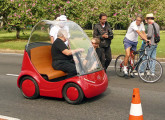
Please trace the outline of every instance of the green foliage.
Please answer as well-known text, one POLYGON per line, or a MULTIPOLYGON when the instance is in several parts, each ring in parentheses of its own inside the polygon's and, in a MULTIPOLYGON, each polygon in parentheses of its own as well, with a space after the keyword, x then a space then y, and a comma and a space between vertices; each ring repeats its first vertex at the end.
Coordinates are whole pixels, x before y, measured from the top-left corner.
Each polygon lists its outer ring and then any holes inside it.
POLYGON ((125 28, 126 26, 127 28, 131 21, 135 20, 137 14, 141 14, 145 17, 146 14, 149 13, 153 13, 156 17, 156 22, 157 22, 161 25, 165 25, 163 14, 165 12, 164 7, 165 3, 163 1, 165 0, 155 0, 157 1, 149 0, 130 0, 132 1, 124 0, 118 0, 116 1, 112 1, 114 2, 110 5, 110 9, 109 13, 111 13, 111 17, 110 21, 113 27, 115 27, 115 25, 121 25, 125 28))
POLYGON ((21 28, 25 28, 28 26, 33 26, 39 21, 43 19, 51 19, 53 20, 55 15, 58 14, 66 14, 67 18, 74 21, 80 25, 85 28, 91 29, 93 24, 97 23, 98 21, 98 17, 101 12, 105 12, 108 16, 108 20, 113 28, 117 28, 117 27, 121 26, 122 29, 126 29, 130 23, 130 22, 134 20, 136 15, 140 13, 144 15, 144 16, 148 13, 152 13, 156 16, 156 20, 161 26, 165 25, 165 19, 164 15, 165 11, 165 4, 164 0, 110 0, 56 0, 0 0, 0 16, 3 16, 4 28, 10 31, 12 27, 13 28, 16 28, 19 32, 21 28))

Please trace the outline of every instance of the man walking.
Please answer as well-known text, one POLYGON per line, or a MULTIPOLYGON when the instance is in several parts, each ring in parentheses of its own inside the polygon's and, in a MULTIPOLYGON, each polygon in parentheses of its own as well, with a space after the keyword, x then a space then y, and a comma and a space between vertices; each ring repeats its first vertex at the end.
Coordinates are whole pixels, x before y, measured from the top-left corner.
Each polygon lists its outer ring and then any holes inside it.
POLYGON ((147 48, 147 54, 151 57, 149 58, 156 59, 156 55, 157 43, 155 43, 154 37, 154 33, 155 31, 160 37, 160 28, 158 24, 154 21, 154 17, 152 13, 151 14, 147 14, 146 16, 148 24, 148 32, 147 36, 148 40, 150 40, 151 47, 149 48, 147 48), (155 26, 156 31, 154 29, 155 26))
MULTIPOLYGON (((157 43, 155 40, 155 38, 157 34, 159 37, 160 35, 160 29, 159 25, 153 20, 155 19, 152 13, 148 14, 146 16, 148 24, 148 32, 147 37, 149 41, 150 39, 150 43, 151 47, 147 47, 147 54, 150 58, 155 59, 156 59, 156 55, 157 43), (155 32, 156 34, 155 36, 155 32)), ((155 74, 155 63, 150 62, 152 63, 150 63, 152 69, 151 70, 151 75, 154 76, 155 74)))
POLYGON ((105 13, 101 13, 99 17, 100 22, 94 26, 94 30, 93 35, 94 38, 99 38, 100 40, 100 48, 102 48, 105 58, 105 65, 104 69, 106 70, 108 67, 112 59, 110 44, 111 44, 111 40, 113 39, 113 33, 109 24, 107 21, 107 15, 105 13))

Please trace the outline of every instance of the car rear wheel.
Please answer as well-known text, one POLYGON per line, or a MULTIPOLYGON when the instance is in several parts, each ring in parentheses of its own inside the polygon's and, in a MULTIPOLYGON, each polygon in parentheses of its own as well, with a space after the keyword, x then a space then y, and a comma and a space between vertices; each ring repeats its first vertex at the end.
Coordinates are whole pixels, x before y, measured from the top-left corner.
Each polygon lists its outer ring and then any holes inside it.
POLYGON ((22 80, 20 84, 20 88, 22 93, 24 97, 30 99, 34 99, 38 97, 39 95, 39 88, 37 82, 32 78, 28 76, 26 78, 25 76, 22 80))
POLYGON ((79 85, 78 85, 74 83, 69 83, 65 85, 63 89, 63 96, 66 101, 70 104, 77 104, 81 103, 84 97, 84 93, 83 92, 79 85))

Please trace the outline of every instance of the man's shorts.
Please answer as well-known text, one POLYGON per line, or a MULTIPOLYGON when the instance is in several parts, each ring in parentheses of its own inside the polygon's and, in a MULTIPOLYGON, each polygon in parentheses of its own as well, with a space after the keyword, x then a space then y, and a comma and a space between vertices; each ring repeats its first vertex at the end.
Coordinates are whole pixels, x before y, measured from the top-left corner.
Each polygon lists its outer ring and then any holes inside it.
POLYGON ((131 47, 131 50, 136 51, 137 47, 137 43, 139 42, 133 42, 128 39, 125 37, 123 43, 124 41, 124 46, 125 50, 130 47, 131 47))

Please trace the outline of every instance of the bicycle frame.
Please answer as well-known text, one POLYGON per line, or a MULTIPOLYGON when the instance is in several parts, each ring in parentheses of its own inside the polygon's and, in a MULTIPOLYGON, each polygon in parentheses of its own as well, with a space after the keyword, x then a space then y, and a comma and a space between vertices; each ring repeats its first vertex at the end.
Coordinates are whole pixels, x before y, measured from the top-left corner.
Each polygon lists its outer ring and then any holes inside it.
POLYGON ((149 47, 150 47, 150 45, 146 45, 148 46, 145 46, 144 50, 132 51, 131 50, 130 57, 130 58, 134 58, 137 53, 138 55, 140 51, 141 52, 144 52, 137 61, 135 64, 135 59, 134 59, 134 63, 132 66, 131 64, 131 60, 128 61, 128 69, 132 68, 131 69, 131 73, 137 66, 138 68, 139 63, 144 59, 142 59, 145 55, 147 60, 148 59, 149 61, 150 57, 147 55, 147 51, 146 48, 149 47), (133 55, 134 55, 134 56, 133 57, 133 55))
MULTIPOLYGON (((134 68, 138 74, 138 75, 142 81, 150 83, 158 81, 161 77, 163 72, 163 69, 159 61, 153 59, 149 56, 147 51, 152 51, 152 49, 148 49, 146 48, 151 46, 150 45, 146 45, 144 49, 144 50, 133 51, 129 52, 131 53, 128 60, 127 71, 128 69, 128 75, 130 75, 130 77, 134 77, 134 68), (140 54, 140 57, 139 54, 140 52, 144 52, 140 54), (134 61, 131 61, 132 60, 134 61)), ((123 71, 124 67, 124 63, 125 55, 120 55, 116 58, 115 65, 115 70, 116 74, 120 77, 124 77, 125 75, 123 71)))

